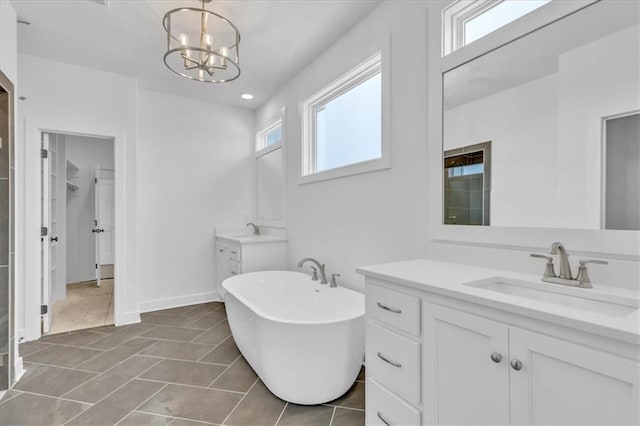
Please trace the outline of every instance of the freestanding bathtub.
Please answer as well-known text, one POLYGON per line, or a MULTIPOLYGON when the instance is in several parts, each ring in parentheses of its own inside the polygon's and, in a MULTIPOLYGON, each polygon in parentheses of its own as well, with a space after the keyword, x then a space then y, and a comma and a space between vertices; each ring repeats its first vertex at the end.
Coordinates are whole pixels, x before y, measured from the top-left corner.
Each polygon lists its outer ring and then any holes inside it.
POLYGON ((240 351, 272 393, 284 400, 298 404, 318 404, 330 401, 342 395, 352 386, 362 365, 364 354, 364 295, 342 287, 333 288, 311 280, 310 276, 299 272, 283 271, 261 271, 234 276, 224 281, 226 311, 233 336, 240 351))

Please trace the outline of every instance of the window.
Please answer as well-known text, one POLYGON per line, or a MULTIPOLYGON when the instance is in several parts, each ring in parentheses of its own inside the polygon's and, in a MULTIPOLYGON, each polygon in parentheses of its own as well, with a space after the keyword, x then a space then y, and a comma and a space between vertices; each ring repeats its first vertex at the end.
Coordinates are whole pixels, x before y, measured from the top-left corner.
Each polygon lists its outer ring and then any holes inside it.
POLYGON ((448 54, 480 38, 550 2, 552 0, 458 0, 443 11, 443 56, 448 54))
POLYGON ((282 139, 282 120, 277 120, 276 122, 257 133, 256 142, 256 150, 257 152, 261 150, 281 143, 282 139))
POLYGON ((385 87, 382 70, 382 53, 378 53, 349 72, 305 101, 303 107, 303 162, 301 183, 349 175, 387 168, 389 164, 388 148, 383 133, 383 91, 385 87))

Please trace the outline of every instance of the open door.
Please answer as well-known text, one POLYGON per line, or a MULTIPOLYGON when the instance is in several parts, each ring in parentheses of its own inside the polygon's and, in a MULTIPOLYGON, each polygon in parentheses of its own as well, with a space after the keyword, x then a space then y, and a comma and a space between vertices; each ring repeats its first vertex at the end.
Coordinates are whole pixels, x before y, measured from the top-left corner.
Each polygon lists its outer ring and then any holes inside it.
POLYGON ((95 187, 95 217, 94 221, 95 227, 92 231, 95 236, 96 266, 96 277, 97 285, 101 286, 101 265, 114 265, 114 215, 115 211, 114 206, 114 187, 113 170, 101 170, 98 164, 96 168, 95 187))
POLYGON ((56 285, 57 273, 57 252, 58 248, 57 225, 57 196, 56 192, 58 175, 57 170, 57 146, 55 138, 47 133, 42 133, 41 146, 41 154, 42 170, 41 179, 42 183, 41 200, 42 209, 41 214, 42 221, 41 236, 41 248, 42 266, 41 289, 42 298, 41 303, 42 333, 48 333, 51 323, 52 287, 56 285))

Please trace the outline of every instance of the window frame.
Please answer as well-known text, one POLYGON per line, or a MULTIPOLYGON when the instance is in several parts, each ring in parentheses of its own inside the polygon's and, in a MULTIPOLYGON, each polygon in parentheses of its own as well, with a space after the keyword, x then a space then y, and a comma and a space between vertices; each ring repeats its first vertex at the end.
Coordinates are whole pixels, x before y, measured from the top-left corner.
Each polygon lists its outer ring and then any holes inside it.
POLYGON ((256 133, 256 138, 255 153, 256 159, 282 146, 284 138, 283 118, 280 117, 269 125, 256 133), (282 137, 281 135, 280 141, 272 145, 267 145, 266 142, 267 136, 274 132, 274 131, 280 128, 282 137))
MULTIPOLYGON (((446 56, 472 43, 465 43, 465 32, 467 23, 491 9, 506 1, 507 0, 457 0, 442 10, 442 57, 446 56)), ((513 22, 547 5, 543 5, 512 21, 507 22, 500 27, 487 34, 488 35, 513 22)))
POLYGON ((378 50, 371 56, 308 98, 303 102, 301 110, 302 114, 301 169, 299 183, 303 184, 381 170, 391 168, 390 125, 390 84, 389 65, 387 60, 389 44, 387 40, 382 49, 378 50), (338 167, 320 171, 316 171, 316 118, 318 109, 369 79, 378 74, 381 74, 381 157, 353 163, 338 167))

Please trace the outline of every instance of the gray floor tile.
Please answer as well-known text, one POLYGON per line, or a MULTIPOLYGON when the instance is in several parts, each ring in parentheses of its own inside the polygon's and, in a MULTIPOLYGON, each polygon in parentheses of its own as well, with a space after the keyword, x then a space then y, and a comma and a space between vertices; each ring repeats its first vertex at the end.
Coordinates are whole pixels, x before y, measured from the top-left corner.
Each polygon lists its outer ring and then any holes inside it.
POLYGON ((166 417, 137 412, 133 412, 123 419, 117 426, 165 426, 169 424, 174 419, 171 417, 166 417))
POLYGON ((138 406, 159 390, 165 385, 161 383, 139 380, 133 380, 116 391, 72 420, 68 425, 113 425, 126 416, 138 406))
POLYGON ((186 326, 191 328, 208 329, 214 326, 222 321, 226 319, 226 315, 224 311, 219 310, 209 313, 208 313, 192 322, 187 323, 186 326))
POLYGON ((178 316, 182 315, 191 311, 197 307, 196 305, 190 305, 186 306, 178 307, 166 309, 161 310, 153 311, 153 314, 174 315, 178 315, 178 316))
POLYGON ((228 365, 232 363, 241 355, 239 350, 236 345, 234 339, 230 336, 225 340, 217 346, 210 352, 199 361, 206 362, 224 364, 228 365))
POLYGON ((170 426, 205 426, 213 424, 214 423, 210 423, 195 421, 183 419, 179 419, 175 418, 170 424, 170 426))
POLYGON ((155 340, 138 338, 134 338, 112 349, 102 353, 102 354, 84 363, 77 366, 77 368, 85 369, 90 371, 101 372, 105 371, 109 369, 133 355, 143 350, 156 342, 155 340))
POLYGON ((141 317, 143 324, 161 325, 170 326, 184 326, 188 323, 193 321, 193 319, 189 317, 178 316, 174 315, 165 315, 153 313, 141 317))
POLYGON ((178 359, 182 360, 195 361, 199 359, 211 350, 213 346, 191 343, 159 340, 141 352, 142 355, 157 356, 155 357, 178 359))
POLYGON ((78 414, 89 407, 88 405, 49 397, 29 394, 23 394, 0 405, 0 424, 7 426, 34 426, 45 425, 50 426, 61 425, 78 414))
POLYGON ((25 373, 18 383, 15 385, 15 389, 30 392, 53 396, 60 396, 78 386, 93 378, 97 374, 87 372, 51 366, 32 364, 25 364, 25 373))
POLYGON ((272 394, 261 381, 258 381, 251 389, 225 422, 225 424, 232 425, 274 425, 284 409, 286 402, 281 400, 272 394))
POLYGON ((144 405, 140 407, 140 411, 152 413, 220 424, 243 396, 242 394, 226 392, 222 391, 178 385, 174 385, 170 384, 148 401, 144 405))
POLYGON ((0 400, 0 403, 6 402, 11 399, 21 394, 22 393, 11 389, 9 390, 7 390, 0 400))
POLYGON ((257 379, 257 375, 243 357, 239 357, 227 370, 210 385, 211 388, 221 389, 242 392, 247 392, 257 379))
POLYGON ((105 334, 87 331, 77 331, 75 332, 55 334, 43 336, 39 341, 43 343, 48 343, 73 346, 86 346, 104 337, 105 334))
POLYGON ((353 386, 342 396, 333 401, 327 403, 327 405, 333 405, 343 407, 359 409, 365 409, 365 382, 355 382, 353 386))
POLYGON ((64 395, 64 397, 69 399, 91 403, 95 403, 126 383, 130 380, 159 362, 157 358, 153 358, 138 356, 133 356, 122 363, 101 374, 79 387, 64 395))
POLYGON ((278 422, 278 426, 329 426, 333 414, 334 408, 329 406, 317 405, 311 406, 297 405, 289 403, 278 422))
POLYGON ((224 366, 187 361, 169 360, 162 360, 161 362, 150 369, 140 376, 140 378, 189 385, 206 387, 211 383, 225 370, 224 366))
POLYGON ((227 321, 225 320, 216 325, 205 333, 198 337, 193 340, 193 342, 198 343, 203 343, 215 345, 219 344, 232 334, 227 321))
POLYGON ((118 327, 119 330, 116 331, 91 344, 90 347, 98 349, 104 349, 106 350, 111 349, 132 339, 154 328, 154 326, 143 324, 133 324, 122 327, 118 327))
POLYGON ((74 347, 54 345, 50 347, 23 358, 27 362, 33 362, 43 364, 66 367, 74 367, 102 353, 100 350, 74 347))
POLYGON ((337 407, 332 421, 331 426, 365 426, 365 413, 364 411, 341 408, 337 407))
POLYGON ((189 341, 203 333, 204 330, 179 327, 163 326, 157 326, 141 335, 141 337, 169 340, 178 341, 189 341))
POLYGON ((38 341, 28 342, 19 344, 19 354, 21 357, 25 357, 29 355, 50 347, 50 345, 45 344, 38 341))

